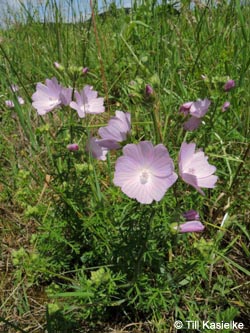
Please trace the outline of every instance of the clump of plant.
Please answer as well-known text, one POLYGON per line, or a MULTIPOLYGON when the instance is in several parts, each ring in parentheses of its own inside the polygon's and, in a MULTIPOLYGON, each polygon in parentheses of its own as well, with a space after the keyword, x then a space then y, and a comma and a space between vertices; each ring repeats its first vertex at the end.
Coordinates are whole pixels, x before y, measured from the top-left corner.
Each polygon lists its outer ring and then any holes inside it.
MULTIPOLYGON (((172 261, 170 254, 181 241, 179 234, 202 232, 204 228, 199 212, 189 204, 185 205, 185 192, 189 196, 191 192, 190 188, 179 185, 180 180, 195 189, 200 195, 205 196, 204 188, 214 188, 219 178, 215 175, 216 167, 210 164, 203 150, 198 148, 193 136, 192 142, 183 141, 179 147, 179 152, 173 151, 177 144, 169 143, 174 158, 178 161, 179 178, 175 169, 175 163, 163 141, 161 120, 155 107, 158 97, 152 85, 145 84, 144 98, 150 112, 147 116, 153 134, 147 138, 143 133, 144 120, 139 116, 134 127, 134 115, 127 111, 116 110, 114 115, 109 118, 107 125, 101 125, 111 111, 105 111, 104 100, 89 84, 78 90, 78 79, 87 73, 87 69, 75 68, 65 69, 62 65, 56 64, 57 69, 73 77, 72 87, 65 87, 58 82, 56 78, 46 79, 45 84, 38 83, 32 98, 32 105, 53 131, 46 132, 50 153, 53 170, 50 186, 55 193, 57 204, 55 216, 43 221, 41 228, 44 232, 39 236, 38 245, 44 256, 46 252, 51 266, 68 270, 75 269, 82 273, 76 275, 71 287, 78 291, 63 291, 56 296, 66 297, 68 306, 73 301, 81 310, 81 319, 89 319, 98 318, 114 305, 125 310, 125 303, 127 308, 135 309, 146 318, 151 313, 163 312, 170 308, 171 304, 165 301, 164 293, 172 295, 179 284, 185 284, 184 268, 178 269, 175 261, 174 266, 175 276, 171 274, 172 261), (102 281, 98 285, 93 281, 94 277, 100 275, 102 281), (122 209, 118 206, 124 201, 126 203, 122 209), (119 278, 115 284, 117 273, 119 278)), ((186 136, 203 126, 204 120, 209 123, 211 100, 207 98, 188 102, 180 106, 176 119, 188 118, 180 128, 186 136)), ((198 269, 198 259, 194 259, 191 269, 198 269)), ((194 202, 203 202, 195 198, 194 202)))

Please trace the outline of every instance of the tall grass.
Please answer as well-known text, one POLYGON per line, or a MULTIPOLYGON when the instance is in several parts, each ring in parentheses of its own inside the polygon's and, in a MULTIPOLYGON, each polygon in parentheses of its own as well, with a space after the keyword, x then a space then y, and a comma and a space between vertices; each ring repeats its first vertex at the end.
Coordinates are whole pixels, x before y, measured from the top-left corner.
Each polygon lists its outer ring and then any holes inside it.
POLYGON ((246 333, 249 328, 250 305, 249 292, 249 242, 249 141, 250 93, 248 88, 250 79, 249 61, 250 43, 249 6, 241 6, 240 1, 222 2, 219 6, 197 5, 191 11, 189 1, 183 1, 179 13, 165 2, 160 7, 153 1, 135 2, 131 11, 127 12, 112 5, 106 13, 99 15, 97 3, 92 2, 92 15, 87 22, 70 1, 67 11, 68 23, 63 22, 62 8, 55 1, 47 2, 44 11, 44 23, 39 22, 33 8, 24 9, 22 20, 1 31, 0 54, 0 103, 1 107, 0 158, 0 220, 2 244, 0 267, 0 321, 3 332, 44 332, 87 332, 94 328, 103 332, 109 328, 137 332, 175 332, 174 320, 181 320, 184 324, 183 333, 187 328, 186 321, 242 322, 246 333), (179 149, 183 141, 194 142, 205 151, 210 163, 216 166, 219 179, 216 188, 207 190, 204 197, 179 180, 158 203, 143 205, 128 197, 113 184, 115 162, 121 151, 110 153, 106 162, 95 161, 85 150, 86 140, 91 135, 96 135, 98 127, 105 126, 116 110, 130 111, 132 119, 131 144, 148 139, 154 144, 163 143, 168 149, 177 169, 179 149), (61 84, 80 90, 88 83, 105 99, 106 113, 79 120, 75 111, 67 107, 40 117, 30 103, 37 83, 55 76, 61 84), (183 118, 178 109, 185 102, 200 99, 208 98, 213 102, 201 126, 194 132, 183 131, 183 118), (180 234, 173 232, 172 223, 183 222, 182 213, 190 209, 198 210, 206 228, 202 234, 180 234), (222 90, 227 79, 235 79, 236 87, 227 93, 222 90), (67 143, 78 142, 80 149, 73 154, 66 149, 67 143), (226 99, 232 104, 225 113, 220 110, 226 99), (155 92, 150 97, 144 92, 148 83, 155 92), (88 75, 78 75, 81 67, 89 67, 88 75), (14 100, 14 109, 7 108, 5 100, 14 100), (56 60, 65 68, 60 71, 53 66, 56 60), (19 92, 13 92, 10 88, 11 84, 18 84, 19 92), (18 104, 18 96, 23 96, 25 105, 18 104))

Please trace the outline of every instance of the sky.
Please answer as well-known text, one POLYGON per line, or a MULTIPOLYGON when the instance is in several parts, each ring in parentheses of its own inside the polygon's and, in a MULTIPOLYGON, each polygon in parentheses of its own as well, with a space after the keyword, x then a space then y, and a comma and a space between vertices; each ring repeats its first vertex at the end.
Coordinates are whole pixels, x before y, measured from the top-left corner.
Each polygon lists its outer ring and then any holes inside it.
MULTIPOLYGON (((44 16, 45 8, 46 3, 52 6, 56 3, 63 12, 65 16, 69 18, 72 14, 72 8, 75 8, 75 16, 77 12, 82 17, 86 15, 90 12, 89 0, 27 0, 0 0, 0 26, 4 26, 4 21, 10 22, 13 15, 17 17, 21 15, 20 7, 22 8, 21 2, 30 11, 31 8, 36 8, 36 14, 42 17, 44 16)), ((98 0, 98 7, 101 11, 112 2, 115 2, 117 6, 131 7, 131 2, 134 0, 98 0)), ((50 12, 47 6, 47 12, 48 16, 50 12)), ((91 1, 94 3, 94 0, 91 1)))
MULTIPOLYGON (((0 0, 0 27, 4 27, 7 20, 7 26, 9 26, 11 21, 13 23, 13 16, 19 17, 19 20, 23 21, 20 8, 22 8, 21 4, 22 2, 29 12, 33 12, 36 7, 36 18, 39 17, 43 20, 45 15, 47 21, 53 21, 53 15, 54 11, 49 9, 56 3, 60 9, 63 14, 65 21, 78 21, 79 19, 83 20, 85 17, 89 17, 90 9, 89 0, 0 0), (47 3, 47 7, 45 11, 45 9, 47 3), (72 12, 72 7, 74 9, 72 12)), ((131 7, 131 5, 135 0, 97 0, 99 10, 103 11, 110 3, 115 2, 117 6, 131 7)), ((246 3, 250 2, 250 0, 240 0, 246 3)), ((200 1, 206 2, 209 0, 201 0, 200 1)), ((96 0, 92 0, 93 4, 96 0)), ((139 2, 144 0, 136 0, 139 2)), ((158 0, 159 4, 162 0, 158 0)))

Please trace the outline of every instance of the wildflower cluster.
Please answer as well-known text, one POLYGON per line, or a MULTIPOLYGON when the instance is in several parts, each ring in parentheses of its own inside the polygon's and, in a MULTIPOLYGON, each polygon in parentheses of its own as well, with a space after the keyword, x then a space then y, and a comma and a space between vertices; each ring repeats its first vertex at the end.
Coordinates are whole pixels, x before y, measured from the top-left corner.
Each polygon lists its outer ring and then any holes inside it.
MULTIPOLYGON (((177 181, 178 176, 175 171, 174 162, 170 156, 167 148, 161 143, 155 146, 151 141, 143 141, 136 143, 129 143, 128 141, 131 137, 131 113, 117 110, 114 115, 108 122, 107 126, 99 128, 98 132, 99 138, 88 135, 85 148, 95 159, 105 161, 109 151, 122 149, 122 156, 118 157, 115 163, 115 167, 113 183, 121 189, 128 197, 136 200, 142 204, 151 204, 154 200, 158 202, 162 199, 167 191, 177 181)), ((38 83, 36 87, 36 91, 32 96, 33 106, 37 111, 39 115, 43 115, 60 107, 67 106, 76 111, 79 118, 85 118, 87 114, 93 115, 103 113, 105 110, 103 97, 98 97, 98 93, 90 85, 86 85, 80 92, 71 88, 64 88, 54 76, 52 79, 46 79, 45 84, 38 83)), ((216 167, 209 164, 208 158, 201 149, 196 149, 196 143, 192 143, 182 142, 178 156, 178 162, 179 176, 184 182, 197 190, 200 194, 205 195, 203 188, 214 188, 217 181, 218 177, 214 175, 216 167)), ((191 116, 184 124, 184 129, 191 131, 196 129, 200 126, 202 118, 206 115, 211 104, 209 99, 186 102, 178 109, 186 116, 191 116)), ((199 220, 199 216, 196 216, 191 219, 187 216, 187 222, 180 226, 179 232, 202 231, 204 227, 199 220)), ((66 148, 72 152, 79 150, 79 145, 76 143, 69 143, 66 148)), ((146 86, 147 95, 153 92, 152 87, 146 86)), ((230 89, 226 86, 225 90, 230 89)))

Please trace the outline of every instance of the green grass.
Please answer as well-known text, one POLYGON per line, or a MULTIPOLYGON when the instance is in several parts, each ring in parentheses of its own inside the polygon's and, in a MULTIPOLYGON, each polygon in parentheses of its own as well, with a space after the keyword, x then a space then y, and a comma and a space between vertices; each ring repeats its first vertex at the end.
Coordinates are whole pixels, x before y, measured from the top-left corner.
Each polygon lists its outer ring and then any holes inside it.
MULTIPOLYGON (((192 320, 216 322, 243 322, 246 333, 250 326, 249 269, 250 250, 249 205, 250 69, 250 40, 249 6, 241 7, 238 0, 218 6, 199 6, 189 11, 189 1, 184 1, 180 14, 172 11, 169 6, 156 7, 153 1, 145 0, 141 6, 135 5, 129 14, 112 6, 109 13, 85 22, 64 24, 58 9, 53 2, 47 9, 56 19, 55 23, 39 23, 31 15, 24 21, 1 31, 0 54, 0 222, 1 248, 0 275, 0 332, 7 332, 62 332, 105 332, 111 328, 116 332, 175 332, 174 320, 192 320), (160 202, 144 206, 129 198, 113 185, 114 165, 121 152, 111 153, 106 162, 95 161, 85 151, 86 140, 90 132, 95 136, 98 128, 105 125, 116 109, 131 112, 132 120, 131 144, 150 139, 154 144, 162 143, 167 147, 177 169, 179 149, 183 141, 194 142, 205 151, 210 163, 216 166, 219 178, 216 188, 206 191, 204 197, 179 179, 160 202), (79 90, 90 83, 105 100, 106 112, 87 119, 81 119, 69 108, 55 111, 41 118, 30 103, 37 83, 54 76, 65 86, 74 86, 79 90), (202 124, 195 132, 185 132, 182 127, 184 119, 178 110, 184 102, 207 98, 213 102, 202 124), (182 211, 197 209, 206 228, 202 234, 176 234, 171 231, 171 224, 180 221, 182 211), (8 87, 14 83, 20 87, 18 94, 26 100, 24 105, 17 104, 17 97, 8 87), (73 138, 81 147, 77 153, 69 153, 65 147, 73 138), (235 80, 237 86, 227 94, 223 90, 223 85, 229 78, 235 80), (89 68, 88 75, 78 77, 72 66, 89 68), (149 98, 145 94, 146 83, 154 87, 154 95, 149 98), (15 109, 8 109, 4 104, 9 98, 15 102, 15 109), (220 108, 226 100, 230 101, 231 107, 223 113, 220 108), (65 67, 64 71, 56 70, 53 64, 56 60, 65 67)), ((225 329, 220 332, 231 332, 225 329)))

